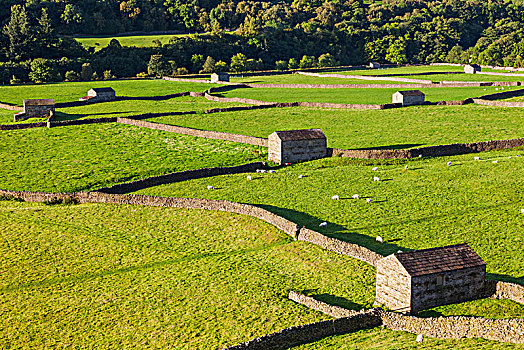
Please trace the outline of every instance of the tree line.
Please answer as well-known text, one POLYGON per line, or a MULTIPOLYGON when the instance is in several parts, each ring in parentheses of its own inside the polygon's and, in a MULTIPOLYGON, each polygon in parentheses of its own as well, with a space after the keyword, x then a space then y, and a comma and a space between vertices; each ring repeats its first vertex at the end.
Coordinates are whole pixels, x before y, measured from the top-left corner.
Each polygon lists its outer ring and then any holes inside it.
POLYGON ((361 0, 298 0, 286 1, 184 0, 70 0, 64 1, 0 0, 0 82, 35 80, 43 71, 45 79, 81 79, 83 66, 87 64, 92 68, 94 77, 125 77, 148 73, 181 74, 226 70, 293 69, 308 66, 322 66, 326 64, 354 65, 374 61, 400 64, 442 62, 465 63, 472 62, 487 65, 524 66, 524 2, 517 0, 492 0, 488 1, 460 0, 429 1, 413 0, 384 0, 379 3, 365 3, 361 0), (205 33, 173 38, 164 45, 158 43, 150 48, 122 47, 116 39, 106 48, 96 52, 92 49, 86 49, 68 35, 75 34, 109 34, 128 31, 157 31, 174 30, 205 33))

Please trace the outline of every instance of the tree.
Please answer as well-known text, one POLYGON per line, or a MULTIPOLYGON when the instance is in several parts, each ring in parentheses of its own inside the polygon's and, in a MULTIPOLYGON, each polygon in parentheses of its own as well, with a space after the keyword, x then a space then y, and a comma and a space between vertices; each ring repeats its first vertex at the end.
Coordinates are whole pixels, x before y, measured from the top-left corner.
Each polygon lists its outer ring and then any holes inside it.
POLYGON ((93 70, 90 63, 84 63, 82 66, 80 75, 82 80, 85 81, 87 81, 92 80, 93 76, 93 70))
POLYGON ((80 79, 77 73, 73 71, 67 71, 65 74, 65 80, 70 82, 79 81, 80 79))
POLYGON ((77 26, 83 22, 83 18, 81 13, 79 9, 74 5, 70 3, 69 3, 67 4, 66 4, 63 12, 60 17, 63 23, 65 23, 69 28, 69 32, 75 32, 77 28, 77 26))
POLYGON ((386 55, 385 59, 393 63, 398 64, 403 64, 407 63, 407 59, 405 51, 406 51, 406 43, 404 39, 405 38, 400 38, 396 40, 395 40, 392 45, 389 46, 386 51, 386 55))
POLYGON ((31 71, 29 74, 29 78, 34 82, 48 82, 56 80, 57 76, 56 70, 54 66, 50 60, 42 58, 36 58, 30 63, 31 71))
POLYGON ((214 59, 210 56, 209 55, 206 59, 205 63, 203 65, 203 69, 199 72, 204 73, 211 73, 215 72, 215 65, 216 63, 214 59))
POLYGON ((13 5, 11 8, 11 14, 10 21, 3 27, 2 33, 7 37, 9 44, 7 51, 8 57, 13 60, 19 60, 30 57, 30 53, 32 49, 33 34, 31 30, 27 13, 25 7, 18 5, 13 5))
POLYGON ((316 66, 316 59, 314 56, 310 56, 304 55, 300 61, 299 66, 302 69, 307 68, 311 68, 316 66))
POLYGON ((215 72, 219 73, 220 72, 225 72, 229 70, 229 68, 226 62, 221 61, 217 61, 215 65, 215 72))
POLYGON ((275 69, 281 71, 283 71, 287 69, 288 67, 288 63, 286 61, 280 60, 275 62, 275 69))
POLYGON ((200 71, 203 66, 204 62, 204 58, 203 55, 199 54, 193 54, 191 58, 192 68, 193 72, 195 72, 196 73, 200 71))
POLYGON ((150 60, 147 67, 149 76, 150 75, 157 76, 161 76, 170 74, 171 72, 171 68, 170 64, 166 61, 162 55, 151 55, 150 60))
POLYGON ((244 54, 240 53, 235 54, 231 59, 231 69, 236 72, 240 72, 246 70, 247 64, 247 58, 244 54))
POLYGON ((288 62, 288 69, 292 69, 290 70, 297 69, 299 67, 299 63, 297 59, 295 58, 290 58, 288 62))
POLYGON ((337 61, 335 59, 331 54, 327 53, 325 54, 323 54, 319 57, 318 62, 319 67, 333 67, 337 65, 337 61))

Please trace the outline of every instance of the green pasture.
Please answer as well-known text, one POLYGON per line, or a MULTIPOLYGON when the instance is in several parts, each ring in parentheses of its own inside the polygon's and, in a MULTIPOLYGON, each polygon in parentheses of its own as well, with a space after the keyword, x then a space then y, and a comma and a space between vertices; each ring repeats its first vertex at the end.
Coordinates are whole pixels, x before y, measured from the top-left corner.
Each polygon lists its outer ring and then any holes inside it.
MULTIPOLYGON (((342 84, 387 84, 398 83, 379 79, 375 80, 350 79, 342 78, 324 77, 310 76, 299 74, 285 74, 261 76, 246 76, 242 78, 241 74, 230 77, 230 82, 250 84, 335 84, 333 85, 342 84)), ((410 83, 399 82, 399 84, 404 84, 409 87, 410 83)))
POLYGON ((311 344, 307 344, 291 348, 293 350, 312 350, 329 349, 352 350, 366 349, 367 350, 407 350, 414 349, 443 350, 469 350, 492 349, 496 350, 503 349, 523 349, 524 346, 520 344, 513 344, 490 341, 479 339, 447 339, 441 340, 426 337, 422 344, 416 342, 417 335, 398 331, 391 331, 381 327, 372 329, 364 330, 344 335, 330 337, 311 344))
POLYGON ((53 98, 57 102, 63 102, 78 101, 78 99, 87 95, 88 90, 94 87, 112 87, 115 91, 117 96, 130 96, 134 97, 141 96, 157 96, 189 91, 204 91, 208 89, 210 85, 203 83, 176 82, 161 80, 145 79, 136 79, 134 80, 91 81, 85 82, 74 82, 22 85, 1 87, 0 102, 22 106, 25 99, 32 99, 53 98))
POLYGON ((117 39, 122 46, 150 47, 154 47, 156 45, 152 42, 158 40, 163 44, 167 44, 171 38, 188 36, 188 34, 168 34, 166 35, 151 35, 117 36, 104 36, 82 37, 76 37, 75 40, 82 44, 85 47, 93 47, 97 50, 107 47, 112 39, 117 39))
POLYGON ((68 192, 88 190, 147 177, 179 171, 209 167, 238 165, 255 161, 267 160, 267 149, 260 147, 230 142, 199 138, 120 124, 105 124, 87 125, 7 131, 0 132, 2 167, 0 174, 0 189, 58 192, 68 192))
MULTIPOLYGON (((343 71, 334 71, 333 73, 339 74, 354 75, 365 75, 398 74, 402 75, 407 74, 411 74, 433 72, 464 72, 464 68, 460 66, 439 66, 422 65, 418 66, 408 66, 385 68, 387 67, 375 69, 368 68, 366 69, 359 69, 343 71)), ((423 76, 419 79, 424 79, 423 76)))
POLYGON ((501 101, 514 102, 524 102, 524 95, 522 96, 518 96, 510 98, 504 99, 501 101))
MULTIPOLYGON (((378 88, 374 89, 362 88, 344 88, 332 89, 310 88, 238 88, 236 89, 232 87, 229 91, 221 92, 220 95, 226 97, 234 97, 254 99, 271 102, 315 102, 349 104, 383 104, 392 102, 392 96, 395 92, 404 89, 392 88, 378 88)), ((495 87, 451 87, 449 88, 416 88, 426 94, 426 101, 435 102, 446 100, 461 100, 500 91, 495 87)), ((410 90, 408 86, 405 90, 410 90)))
POLYGON ((2 270, 0 285, 0 314, 3 320, 0 326, 0 348, 90 347, 94 344, 100 348, 130 348, 217 349, 291 326, 321 320, 329 317, 288 300, 287 295, 290 290, 304 291, 322 298, 346 301, 345 306, 355 309, 372 306, 373 269, 363 262, 323 250, 307 243, 295 241, 274 227, 251 217, 223 212, 96 204, 74 205, 50 205, 4 201, 0 205, 0 259, 2 270), (359 271, 361 277, 355 278, 349 271, 359 271))
MULTIPOLYGON (((406 161, 398 160, 356 160, 340 158, 330 158, 277 169, 276 173, 256 174, 250 182, 243 174, 195 180, 145 189, 138 193, 165 196, 221 199, 253 204, 270 210, 303 226, 319 230, 324 234, 367 247, 383 255, 390 254, 399 250, 420 249, 466 242, 472 246, 488 264, 489 278, 498 278, 524 284, 522 273, 524 267, 522 237, 520 233, 524 218, 520 211, 524 207, 523 186, 524 157, 515 157, 524 152, 522 148, 502 151, 406 161), (375 241, 375 236, 381 236, 386 243, 380 244, 375 241), (318 225, 324 221, 328 222, 326 229, 319 229, 318 225), (208 191, 206 185, 215 186, 218 190, 208 191), (332 195, 339 195, 342 200, 331 200, 332 195), (351 199, 354 194, 359 194, 361 199, 351 199), (366 203, 365 198, 373 198, 373 203, 366 203), (373 181, 374 176, 381 178, 379 182, 373 181), (378 166, 378 171, 371 171, 373 166, 378 166), (480 161, 473 160, 478 154, 480 161), (446 165, 449 160, 453 166, 446 165)), ((489 312, 480 304, 476 311, 473 306, 467 313, 489 312)), ((515 308, 518 315, 524 315, 524 305, 515 308)))
POLYGON ((203 115, 170 116, 150 119, 150 121, 208 130, 234 133, 260 137, 266 137, 275 131, 311 128, 321 128, 327 137, 329 147, 340 148, 406 148, 463 142, 472 142, 523 137, 524 129, 521 110, 517 108, 503 108, 472 105, 463 106, 421 106, 384 110, 326 109, 302 108, 303 107, 265 109, 253 111, 242 111, 203 115))

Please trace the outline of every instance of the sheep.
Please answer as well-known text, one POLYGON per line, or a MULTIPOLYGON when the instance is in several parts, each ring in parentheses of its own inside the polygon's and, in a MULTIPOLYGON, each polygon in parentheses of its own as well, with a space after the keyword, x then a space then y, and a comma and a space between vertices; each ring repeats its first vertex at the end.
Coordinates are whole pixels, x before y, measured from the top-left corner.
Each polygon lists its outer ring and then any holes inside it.
POLYGON ((521 209, 521 214, 523 214, 524 216, 524 209, 521 209))
POLYGON ((252 178, 249 174, 247 177, 247 180, 252 180, 252 178))
POLYGON ((397 253, 397 254, 402 253, 404 252, 402 250, 398 250, 397 253))
POLYGON ((373 166, 372 171, 377 171, 378 169, 378 167, 374 167, 373 166))
POLYGON ((474 156, 474 160, 480 160, 480 157, 476 156, 475 158, 474 156))
POLYGON ((303 175, 301 173, 298 177, 299 179, 303 178, 303 175))
POLYGON ((416 341, 418 343, 422 343, 424 340, 424 336, 423 334, 419 334, 418 336, 417 334, 416 341))
POLYGON ((498 160, 493 160, 492 163, 496 164, 497 162, 498 164, 498 160))
POLYGON ((517 154, 516 157, 521 157, 521 155, 519 154, 517 154))
POLYGON ((417 157, 422 158, 422 154, 418 154, 420 155, 417 157))
POLYGON ((377 236, 376 239, 377 242, 382 243, 383 243, 383 240, 381 236, 377 236))
POLYGON ((260 169, 260 173, 266 173, 266 170, 262 169, 261 171, 260 169))
POLYGON ((319 224, 319 228, 323 228, 327 227, 327 222, 323 222, 319 224))
POLYGON ((373 201, 372 198, 367 198, 366 201, 367 203, 371 203, 373 201))
POLYGON ((354 199, 359 199, 359 195, 357 194, 355 194, 351 197, 354 199))
POLYGON ((378 177, 374 177, 373 180, 376 181, 380 181, 380 178, 378 177))
POLYGON ((447 163, 447 166, 451 166, 452 164, 451 160, 450 162, 449 160, 447 163))
POLYGON ((208 191, 209 190, 211 190, 215 189, 214 186, 207 186, 208 191))
POLYGON ((333 200, 339 200, 340 199, 339 195, 334 195, 330 198, 333 200))
POLYGON ((405 165, 404 169, 407 170, 408 170, 409 166, 407 165, 405 165))
POLYGON ((509 156, 508 159, 512 159, 512 156, 509 156))
POLYGON ((276 173, 276 171, 274 170, 269 170, 269 173, 276 173))

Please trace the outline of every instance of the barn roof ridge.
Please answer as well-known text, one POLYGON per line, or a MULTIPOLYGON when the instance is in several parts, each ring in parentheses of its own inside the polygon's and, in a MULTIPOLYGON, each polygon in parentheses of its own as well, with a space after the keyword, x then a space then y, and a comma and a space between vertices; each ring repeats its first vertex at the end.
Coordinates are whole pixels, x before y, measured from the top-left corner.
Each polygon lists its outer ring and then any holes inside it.
POLYGON ((316 128, 314 129, 309 129, 291 130, 275 131, 274 133, 283 141, 307 140, 308 139, 325 139, 326 137, 320 128, 316 128))

